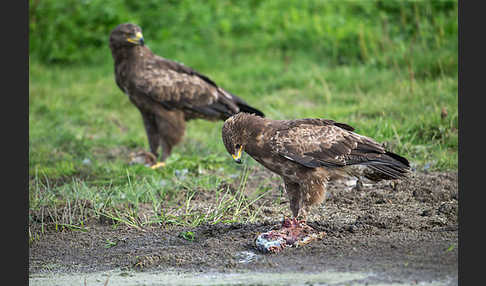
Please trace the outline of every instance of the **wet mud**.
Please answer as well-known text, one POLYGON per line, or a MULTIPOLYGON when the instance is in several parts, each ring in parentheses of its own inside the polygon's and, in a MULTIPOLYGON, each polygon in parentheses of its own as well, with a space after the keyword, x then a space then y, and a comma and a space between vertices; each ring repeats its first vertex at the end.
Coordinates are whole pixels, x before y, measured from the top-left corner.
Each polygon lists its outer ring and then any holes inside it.
MULTIPOLYGON (((78 231, 48 232, 29 246, 29 275, 35 276, 51 273, 85 273, 114 270, 143 272, 152 271, 176 271, 180 273, 216 273, 265 272, 272 273, 287 272, 312 273, 335 271, 374 273, 374 277, 384 283, 405 283, 412 284, 424 281, 447 281, 448 285, 457 285, 458 267, 458 181, 457 172, 416 172, 406 181, 385 181, 375 184, 352 184, 340 182, 330 185, 327 199, 323 205, 313 210, 306 223, 315 229, 327 233, 322 239, 297 248, 287 248, 277 254, 263 254, 256 249, 254 241, 258 235, 279 225, 282 221, 282 210, 288 209, 288 203, 283 200, 279 209, 267 209, 264 216, 255 223, 243 223, 203 225, 194 228, 177 226, 150 226, 140 229, 97 222, 90 225, 87 232, 78 231), (191 230, 193 235, 190 240, 180 234, 191 230)), ((274 184, 275 192, 264 199, 273 200, 280 195, 278 180, 268 180, 274 184)), ((271 174, 261 171, 253 176, 254 183, 271 174)))

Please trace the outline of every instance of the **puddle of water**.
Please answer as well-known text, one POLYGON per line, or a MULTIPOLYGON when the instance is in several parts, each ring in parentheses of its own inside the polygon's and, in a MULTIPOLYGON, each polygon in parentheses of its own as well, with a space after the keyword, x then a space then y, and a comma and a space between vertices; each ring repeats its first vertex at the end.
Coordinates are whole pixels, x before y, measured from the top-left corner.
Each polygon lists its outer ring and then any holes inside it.
MULTIPOLYGON (((85 285, 89 286, 100 285, 118 285, 122 286, 149 285, 222 285, 314 285, 358 285, 378 286, 381 285, 410 285, 406 283, 385 283, 372 274, 368 273, 354 272, 334 272, 304 273, 261 273, 257 272, 239 273, 230 273, 180 274, 176 273, 160 272, 130 272, 115 270, 106 272, 71 274, 36 274, 29 277, 29 285, 85 285)), ((428 286, 443 285, 447 285, 452 282, 446 283, 438 281, 427 282, 409 283, 415 285, 428 286)))
POLYGON ((247 264, 253 262, 257 260, 262 256, 257 254, 251 251, 242 251, 237 253, 236 252, 235 258, 237 258, 238 262, 238 263, 247 264))

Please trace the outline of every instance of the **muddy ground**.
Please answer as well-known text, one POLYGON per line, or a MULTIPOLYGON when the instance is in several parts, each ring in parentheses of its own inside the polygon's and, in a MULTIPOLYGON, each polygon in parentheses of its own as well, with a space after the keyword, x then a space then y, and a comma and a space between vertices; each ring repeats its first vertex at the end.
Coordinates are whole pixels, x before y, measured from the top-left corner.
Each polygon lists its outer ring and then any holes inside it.
MULTIPOLYGON (((39 240, 31 244, 29 250, 29 275, 57 272, 90 272, 117 269, 129 271, 170 271, 207 273, 211 272, 226 273, 246 271, 269 272, 281 272, 362 271, 375 273, 378 280, 387 283, 418 283, 424 281, 445 281, 446 285, 458 285, 458 172, 415 172, 408 181, 389 182, 385 181, 371 185, 365 185, 360 188, 341 182, 330 185, 328 198, 321 207, 315 208, 308 221, 309 225, 327 234, 323 239, 299 248, 288 248, 277 254, 262 254, 255 249, 253 241, 257 235, 270 229, 281 222, 282 214, 280 210, 265 209, 266 216, 254 224, 227 224, 205 225, 194 228, 173 226, 161 227, 149 227, 139 230, 124 226, 113 227, 109 224, 98 222, 89 225, 89 232, 74 231, 52 232, 46 234, 39 240), (192 230, 194 237, 193 241, 183 238, 179 233, 192 230)), ((262 170, 251 176, 249 184, 274 175, 262 170)), ((273 193, 268 194, 265 199, 272 200, 281 195, 276 178, 273 193)), ((288 200, 281 203, 283 209, 288 210, 288 200)))

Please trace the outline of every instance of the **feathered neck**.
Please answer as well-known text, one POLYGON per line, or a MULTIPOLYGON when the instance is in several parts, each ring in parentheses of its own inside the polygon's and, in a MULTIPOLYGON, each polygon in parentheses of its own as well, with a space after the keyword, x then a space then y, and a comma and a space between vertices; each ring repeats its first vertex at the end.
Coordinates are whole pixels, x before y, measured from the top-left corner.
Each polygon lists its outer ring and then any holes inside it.
POLYGON ((124 47, 120 47, 114 50, 112 50, 112 55, 115 62, 115 63, 119 63, 128 60, 132 60, 139 57, 142 57, 147 54, 151 53, 151 52, 147 47, 143 46, 126 46, 124 47))
POLYGON ((265 118, 253 114, 241 112, 233 116, 234 117, 235 125, 238 126, 239 131, 240 130, 244 130, 244 132, 248 136, 252 137, 257 135, 265 129, 266 123, 269 119, 265 118))

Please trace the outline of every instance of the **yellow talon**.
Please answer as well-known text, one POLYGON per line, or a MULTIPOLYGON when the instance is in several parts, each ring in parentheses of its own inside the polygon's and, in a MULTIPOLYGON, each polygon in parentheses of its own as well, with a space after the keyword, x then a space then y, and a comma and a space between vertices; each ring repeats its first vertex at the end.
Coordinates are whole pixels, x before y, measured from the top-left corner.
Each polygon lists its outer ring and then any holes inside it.
POLYGON ((159 162, 155 164, 150 167, 152 169, 156 169, 162 167, 166 166, 165 165, 165 163, 163 162, 159 162))

